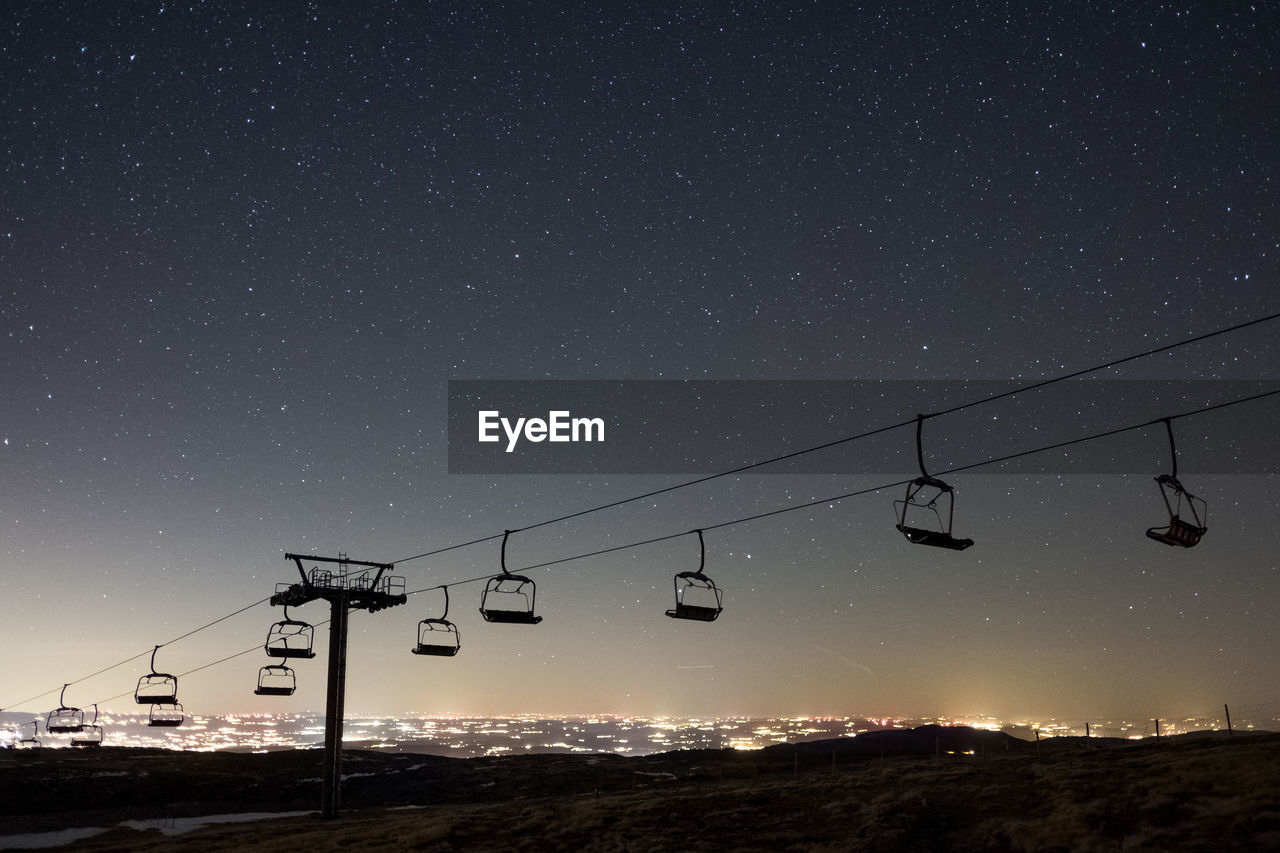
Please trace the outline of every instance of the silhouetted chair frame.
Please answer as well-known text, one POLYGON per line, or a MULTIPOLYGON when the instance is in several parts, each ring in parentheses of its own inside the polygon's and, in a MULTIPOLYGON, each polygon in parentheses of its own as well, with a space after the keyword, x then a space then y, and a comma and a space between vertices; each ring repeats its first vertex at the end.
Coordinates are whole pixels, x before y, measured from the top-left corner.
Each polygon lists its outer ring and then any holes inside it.
POLYGON ((282 659, 313 659, 316 655, 313 649, 314 639, 314 627, 305 621, 289 619, 287 606, 285 604, 284 613, 285 618, 270 627, 264 649, 268 657, 282 659))
POLYGON ((700 563, 697 571, 686 571, 677 573, 673 579, 675 598, 675 606, 665 612, 668 617, 686 620, 708 622, 715 621, 723 611, 723 592, 710 577, 702 573, 705 566, 705 545, 702 529, 692 531, 697 534, 700 546, 700 563), (691 590, 697 600, 693 604, 685 600, 691 590))
POLYGON ((296 673, 290 666, 279 664, 268 664, 259 669, 257 685, 254 691, 255 695, 268 696, 285 696, 292 695, 296 689, 296 673))
POLYGON ((904 499, 895 502, 896 529, 911 543, 960 551, 966 549, 974 544, 973 540, 957 538, 952 533, 954 510, 954 490, 949 484, 929 474, 924 463, 922 439, 923 424, 928 415, 918 413, 916 423, 916 437, 917 459, 921 476, 908 483, 904 499), (920 511, 931 512, 936 522, 934 529, 909 523, 909 516, 914 517, 920 515, 920 511))
POLYGON ((1196 546, 1207 529, 1207 502, 1187 492, 1177 477, 1177 454, 1170 418, 1164 418, 1169 443, 1171 459, 1171 473, 1155 477, 1169 518, 1169 525, 1151 527, 1146 532, 1148 538, 1169 546, 1188 548, 1196 546))
POLYGON ((185 721, 185 714, 182 703, 159 703, 151 705, 151 709, 149 714, 148 725, 154 727, 180 727, 185 721))
POLYGON ((411 650, 413 654, 427 656, 454 656, 460 651, 460 633, 456 625, 447 619, 449 607, 448 585, 440 587, 444 593, 445 603, 443 615, 438 618, 427 618, 418 623, 417 645, 411 650))
POLYGON ((539 624, 543 617, 535 615, 536 595, 536 583, 527 577, 510 573, 505 564, 505 552, 508 539, 511 531, 504 531, 501 555, 502 574, 489 578, 484 589, 479 611, 486 622, 512 624, 539 624), (513 603, 519 606, 511 607, 494 606, 513 603))

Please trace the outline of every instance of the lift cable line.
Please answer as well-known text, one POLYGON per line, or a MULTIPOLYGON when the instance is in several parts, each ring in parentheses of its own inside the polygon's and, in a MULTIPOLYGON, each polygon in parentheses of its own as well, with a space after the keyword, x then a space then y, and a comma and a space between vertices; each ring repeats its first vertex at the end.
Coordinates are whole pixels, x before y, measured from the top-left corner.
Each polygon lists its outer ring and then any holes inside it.
MULTIPOLYGON (((226 656, 219 659, 196 667, 177 674, 178 679, 213 667, 237 658, 263 650, 261 644, 256 644, 249 648, 226 656)), ((102 700, 98 704, 103 704, 134 695, 133 691, 127 691, 102 700)), ((313 627, 319 627, 329 624, 330 620, 326 620, 315 623, 313 627)))
MULTIPOLYGON (((269 596, 259 600, 172 639, 154 647, 158 648, 173 644, 218 624, 270 600, 269 596)), ((67 683, 69 685, 75 685, 147 656, 154 656, 155 648, 136 654, 67 683)), ((4 706, 6 708, 19 707, 56 692, 60 689, 55 687, 16 703, 4 706)), ((120 698, 133 693, 130 692, 114 698, 120 698)))
MULTIPOLYGON (((754 462, 640 494, 543 520, 509 532, 524 532, 591 514, 751 470, 871 437, 918 423, 918 418, 875 428, 871 430, 754 462)), ((932 418, 947 415, 1104 370, 1261 324, 1280 319, 1280 311, 1244 322, 1103 363, 980 398, 923 416, 932 418)), ((494 534, 446 546, 394 561, 399 564, 493 541, 506 534, 494 534)))
MULTIPOLYGON (((1011 461, 1028 456, 1060 449, 1153 426, 1171 420, 1185 418, 1262 399, 1280 394, 1280 388, 1161 418, 1123 426, 1052 444, 1015 452, 1002 456, 954 467, 938 473, 953 474, 1011 461)), ((743 524, 787 513, 838 502, 851 498, 898 488, 913 482, 912 480, 898 480, 792 506, 788 506, 722 522, 705 525, 701 528, 704 532, 743 524)), ((519 571, 545 568, 565 563, 672 540, 689 535, 689 531, 680 531, 643 540, 543 562, 523 567, 519 571)), ((411 595, 446 586, 455 586, 487 580, 489 576, 484 576, 407 592, 411 595)))
MULTIPOLYGON (((531 524, 514 532, 527 531, 635 502, 834 447, 911 425, 918 422, 914 419, 873 429, 857 435, 849 436, 705 476, 531 524)), ((972 401, 933 413, 929 417, 945 415, 1110 368, 1265 323, 1280 319, 1280 311, 1233 325, 1093 366, 972 401)), ((495 534, 445 546, 395 561, 401 563, 424 558, 496 540, 506 534, 495 534)), ((255 602, 173 639, 168 644, 177 642, 266 602, 268 598, 255 602)), ((151 654, 147 650, 70 682, 74 685, 151 654)), ((2 707, 18 707, 56 692, 61 688, 54 687, 22 701, 2 707)), ((487 576, 456 582, 452 585, 489 580, 487 576)), ((904 483, 897 483, 886 488, 898 487, 904 483)))
MULTIPOLYGON (((384 570, 392 568, 394 564, 356 563, 343 557, 338 559, 313 557, 305 558, 290 554, 286 556, 296 561, 305 583, 307 579, 302 569, 301 559, 310 559, 379 567, 378 577, 370 584, 360 584, 356 588, 357 597, 364 596, 359 602, 351 601, 345 572, 342 577, 341 594, 332 601, 335 617, 341 612, 341 618, 327 620, 337 623, 337 631, 331 630, 331 652, 338 642, 345 647, 346 615, 351 609, 367 609, 371 612, 386 606, 403 603, 407 595, 434 589, 442 589, 446 594, 449 586, 473 581, 461 581, 450 584, 441 584, 421 590, 397 595, 388 591, 388 583, 379 583, 384 570), (379 599, 378 603, 372 600, 364 601, 372 594, 379 599), (342 635, 335 642, 335 633, 342 635), (386 602, 380 601, 384 596, 389 598, 386 602)), ((1274 396, 1280 393, 1280 388, 1160 418, 1098 432, 1084 436, 951 468, 940 473, 950 474, 1006 462, 1034 454, 1056 450, 1095 440, 1145 428, 1164 423, 1169 434, 1172 454, 1172 421, 1274 396)), ((703 542, 703 531, 723 528, 824 504, 831 504, 853 497, 885 490, 911 481, 905 481, 857 490, 840 495, 705 526, 694 531, 699 537, 701 553, 699 573, 705 564, 705 546, 703 542)), ((340 794, 337 782, 341 769, 341 751, 337 747, 332 758, 326 756, 325 777, 322 812, 329 817, 336 816, 340 794)), ((558 564, 687 536, 689 532, 683 531, 641 541, 557 559, 526 567, 526 569, 549 567, 558 564)), ((50 714, 56 725, 50 726, 46 720, 46 728, 52 732, 79 731, 83 728, 83 711, 65 706, 63 699, 68 683, 63 686, 60 707, 50 714), (65 723, 60 722, 63 716, 70 717, 65 723), (80 723, 81 729, 73 728, 76 722, 80 723)), ((153 705, 148 723, 152 726, 178 726, 185 720, 181 704, 153 705), (157 718, 157 708, 162 714, 157 718)), ((346 668, 342 665, 337 693, 338 715, 335 719, 333 709, 326 712, 326 753, 330 753, 330 728, 334 728, 339 745, 341 736, 341 684, 346 668), (334 719, 338 721, 335 726, 329 722, 334 719)), ((257 645, 180 674, 187 675, 257 651, 257 645)), ((299 598, 298 584, 273 595, 273 604, 299 598)), ((313 588, 309 591, 313 597, 330 597, 325 590, 313 588)), ((332 675, 328 692, 332 701, 335 693, 332 675)), ((104 701, 111 701, 131 694, 123 693, 104 701)), ((509 575, 503 554, 503 575, 509 575)), ((152 667, 154 673, 154 655, 159 646, 152 649, 152 667)), ((716 600, 717 616, 720 603, 718 594, 716 600)), ((488 579, 483 577, 471 579, 475 581, 488 579)), ((677 587, 677 608, 680 601, 677 587)), ((318 571, 313 569, 313 580, 318 571)), ((924 415, 916 420, 922 423, 924 415)), ((331 669, 334 663, 331 653, 331 669)))
MULTIPOLYGON (((1024 457, 1148 427, 1165 422, 1194 416, 1255 401, 1280 394, 1280 389, 1264 392, 1173 415, 1018 452, 949 469, 940 473, 953 474, 1024 457)), ((795 511, 898 488, 910 484, 912 480, 899 480, 797 505, 784 507, 701 527, 704 532, 752 522, 795 511)), ((690 531, 682 531, 521 567, 520 572, 543 568, 667 541, 688 535, 690 531)), ((406 596, 491 580, 492 574, 478 576, 408 591, 406 596)), ((270 600, 262 599, 175 638, 170 643, 176 642, 270 600)), ((150 649, 66 684, 73 685, 109 671, 139 658, 153 654, 150 649)), ((260 644, 179 675, 186 675, 262 649, 260 644)), ((20 707, 64 688, 56 687, 4 708, 11 709, 20 707)), ((102 704, 133 695, 133 690, 102 700, 102 704)), ((315 624, 316 628, 326 624, 329 620, 315 624)), ((496 537, 475 540, 482 543, 496 537)))

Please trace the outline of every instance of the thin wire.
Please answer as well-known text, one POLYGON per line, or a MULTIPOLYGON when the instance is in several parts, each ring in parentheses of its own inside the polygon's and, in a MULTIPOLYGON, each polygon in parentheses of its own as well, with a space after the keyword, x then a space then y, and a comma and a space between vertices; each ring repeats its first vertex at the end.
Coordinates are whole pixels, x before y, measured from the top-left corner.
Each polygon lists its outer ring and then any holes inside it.
POLYGON ((953 413, 975 406, 991 402, 1058 382, 1078 377, 1177 348, 1280 318, 1280 311, 1236 325, 1204 334, 1168 345, 1125 357, 1100 365, 1024 386, 986 398, 963 404, 931 414, 930 418, 953 413))
POLYGON ((69 686, 75 685, 154 653, 156 649, 175 643, 270 600, 269 597, 255 602, 172 639, 149 650, 141 652, 130 657, 112 664, 97 671, 68 682, 62 687, 56 687, 33 696, 20 702, 4 707, 9 708, 21 706, 69 686))
POLYGON ((268 596, 231 613, 219 618, 200 627, 179 636, 161 645, 168 645, 179 641, 222 622, 261 604, 268 602, 272 597, 268 596))
MULTIPOLYGON (((939 474, 951 474, 1002 463, 1035 454, 1059 449, 1152 426, 1163 422, 1164 417, 1112 429, 1085 436, 948 469, 939 474)), ((825 504, 831 504, 855 497, 902 486, 913 481, 909 479, 883 484, 793 506, 785 507, 714 524, 703 525, 701 529, 707 531, 738 525, 825 504)), ((543 568, 670 540, 689 535, 693 531, 680 531, 643 540, 521 567, 519 571, 543 568)), ((1194 416, 1280 394, 1280 388, 1167 417, 1172 420, 1194 416)), ((459 585, 487 579, 490 575, 438 586, 459 585)))
MULTIPOLYGON (((622 499, 534 523, 509 532, 524 532, 689 487, 870 437, 917 423, 917 417, 907 420, 737 467, 622 499)), ((981 398, 927 415, 931 418, 954 413, 1106 369, 1274 320, 1280 319, 1280 311, 1238 324, 1097 365, 981 398)), ((461 543, 446 546, 394 561, 398 564, 480 544, 500 538, 503 534, 494 534, 461 543)))
MULTIPOLYGON (((262 649, 262 644, 257 644, 245 650, 177 674, 174 678, 181 678, 262 649)), ((134 691, 128 691, 103 700, 97 704, 103 704, 122 698, 134 695, 134 691)), ((312 627, 321 627, 330 623, 330 618, 320 622, 314 623, 312 627)))
MULTIPOLYGON (((528 531, 663 494, 873 436, 919 422, 919 417, 864 432, 626 498, 534 523, 509 532, 528 531)), ((965 403, 926 416, 935 417, 953 413, 1078 377, 1271 321, 1280 319, 1280 311, 1268 315, 1135 354, 965 403)), ((728 522, 702 527, 707 530, 743 523, 901 485, 906 480, 806 504, 783 508, 728 522)), ((393 561, 399 564, 491 541, 508 534, 504 532, 443 547, 393 561)), ((527 567, 535 568, 658 542, 688 534, 682 532, 641 542, 527 567)), ((270 600, 269 596, 161 644, 167 645, 184 639, 270 600)), ((943 472, 950 473, 1061 447, 1112 434, 1103 433, 1049 447, 1033 449, 1001 460, 991 460, 943 472)), ((79 683, 128 663, 152 652, 143 652, 68 683, 64 687, 79 683)), ((1184 417, 1268 396, 1276 392, 1267 392, 1257 395, 1170 417, 1184 417)), ((409 594, 486 580, 486 576, 416 590, 409 594)), ((22 705, 63 688, 53 688, 16 704, 22 705)), ((1122 428, 1121 432, 1150 424, 1122 428)))
MULTIPOLYGON (((947 475, 1003 463, 1035 454, 1064 448, 1153 426, 1165 422, 1194 416, 1262 399, 1280 394, 1280 389, 1268 391, 1172 415, 1110 429, 1083 436, 954 467, 941 472, 947 475)), ((899 487, 913 481, 908 479, 865 488, 793 506, 789 506, 713 524, 704 525, 699 529, 706 531, 739 525, 787 513, 835 503, 855 497, 899 487)), ((561 564, 671 540, 690 535, 691 529, 521 567, 520 571, 550 567, 561 564)), ((260 647, 256 645, 245 650, 181 673, 179 678, 254 652, 260 647)), ((488 580, 492 574, 406 592, 408 595, 488 580)), ((99 701, 99 705, 133 694, 127 692, 99 701)), ((315 623, 317 627, 328 624, 331 620, 315 623)), ((262 602, 242 608, 238 613, 262 602)))

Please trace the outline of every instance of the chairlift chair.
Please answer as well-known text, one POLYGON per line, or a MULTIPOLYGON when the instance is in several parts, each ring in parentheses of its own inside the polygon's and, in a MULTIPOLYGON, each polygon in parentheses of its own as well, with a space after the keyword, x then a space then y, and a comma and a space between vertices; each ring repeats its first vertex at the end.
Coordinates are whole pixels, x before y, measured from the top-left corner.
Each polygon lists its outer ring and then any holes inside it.
POLYGON ((47 715, 45 725, 47 732, 51 734, 74 734, 82 731, 84 727, 84 713, 81 709, 65 706, 65 691, 69 684, 64 684, 60 696, 60 706, 47 715))
POLYGON ((175 702, 171 703, 160 703, 152 704, 149 715, 148 725, 154 727, 177 727, 182 725, 185 720, 184 708, 180 703, 175 702))
POLYGON ((85 725, 83 731, 78 734, 72 736, 71 745, 75 747, 91 748, 101 746, 104 739, 104 728, 97 724, 98 714, 98 705, 94 704, 94 715, 92 723, 85 725))
POLYGON ((313 647, 314 629, 310 624, 303 621, 293 620, 288 617, 288 605, 284 609, 285 619, 271 626, 265 646, 266 655, 275 658, 297 658, 310 659, 316 657, 313 647))
POLYGON ((89 748, 101 746, 104 740, 104 730, 102 726, 96 725, 86 725, 81 733, 72 737, 71 741, 71 745, 75 747, 89 748))
POLYGON ((955 550, 963 550, 973 545, 973 539, 957 539, 951 533, 954 503, 954 491, 946 482, 927 476, 914 479, 908 486, 904 499, 895 502, 898 523, 896 527, 910 542, 955 550), (930 526, 921 526, 918 520, 922 515, 927 519, 932 516, 934 523, 930 526))
POLYGON ((952 533, 954 506, 954 489, 943 481, 929 475, 924 465, 922 443, 922 427, 926 415, 920 414, 917 418, 917 455, 921 476, 908 483, 904 499, 894 502, 897 521, 896 528, 912 543, 944 548, 952 550, 963 550, 974 545, 973 540, 956 538, 952 533), (920 522, 921 517, 927 522, 932 521, 926 526, 920 522))
POLYGON ((38 737, 39 725, 39 719, 34 719, 28 722, 34 727, 31 736, 26 738, 21 737, 21 728, 28 723, 20 723, 18 732, 19 738, 16 744, 19 748, 39 748, 42 744, 38 737))
POLYGON ((255 694, 265 696, 285 696, 292 695, 296 689, 296 676, 294 670, 286 665, 269 664, 260 668, 255 694))
POLYGON ((156 645, 151 656, 151 672, 141 677, 135 690, 135 700, 137 704, 170 704, 176 702, 178 681, 175 675, 157 672, 155 668, 155 656, 160 646, 156 645))
POLYGON ((411 652, 418 655, 439 656, 455 656, 460 649, 460 636, 457 626, 447 619, 449 603, 448 594, 448 587, 444 585, 445 606, 443 615, 439 618, 424 619, 419 623, 417 645, 411 652))
POLYGON ((532 579, 510 573, 505 566, 505 553, 507 541, 511 531, 504 531, 501 555, 502 574, 490 577, 483 592, 479 610, 486 622, 514 624, 539 624, 543 618, 535 614, 536 585, 532 579))
POLYGON ((712 579, 702 572, 705 565, 705 545, 701 529, 696 531, 700 546, 700 564, 697 571, 684 571, 674 575, 675 607, 666 611, 667 616, 673 618, 707 622, 716 620, 723 610, 723 590, 717 587, 712 579))
POLYGON ((1177 478, 1177 459, 1170 419, 1164 418, 1169 440, 1172 460, 1172 473, 1155 478, 1169 516, 1168 526, 1148 528, 1146 534, 1149 538, 1170 546, 1189 548, 1196 545, 1207 530, 1207 505, 1205 501, 1187 492, 1177 478))

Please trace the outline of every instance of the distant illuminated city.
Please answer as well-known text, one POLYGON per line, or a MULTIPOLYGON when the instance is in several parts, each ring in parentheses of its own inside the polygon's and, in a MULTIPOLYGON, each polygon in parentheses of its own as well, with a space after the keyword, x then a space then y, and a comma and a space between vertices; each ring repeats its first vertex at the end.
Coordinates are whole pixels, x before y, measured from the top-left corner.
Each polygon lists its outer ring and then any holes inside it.
MULTIPOLYGON (((1085 736, 1137 739, 1156 735, 1156 720, 1059 721, 1054 719, 1003 721, 989 717, 955 718, 877 718, 849 717, 777 718, 717 718, 713 719, 589 716, 558 718, 527 716, 496 718, 476 717, 352 716, 346 720, 344 742, 348 747, 461 757, 525 753, 611 753, 635 756, 682 749, 758 749, 776 744, 847 737, 878 729, 915 727, 928 724, 963 725, 1004 732, 1028 740, 1038 737, 1085 736)), ((99 716, 104 745, 200 751, 264 751, 297 748, 320 748, 324 738, 323 714, 235 715, 190 715, 181 727, 160 729, 147 726, 147 714, 103 713, 99 716)), ((32 715, 0 713, 0 748, 31 748, 32 715)), ((1227 728, 1225 713, 1220 716, 1193 716, 1159 721, 1160 736, 1227 728)), ((1280 729, 1279 708, 1253 708, 1251 716, 1233 718, 1236 730, 1280 729)), ((71 747, 73 736, 47 734, 42 719, 37 737, 40 747, 71 747)))

